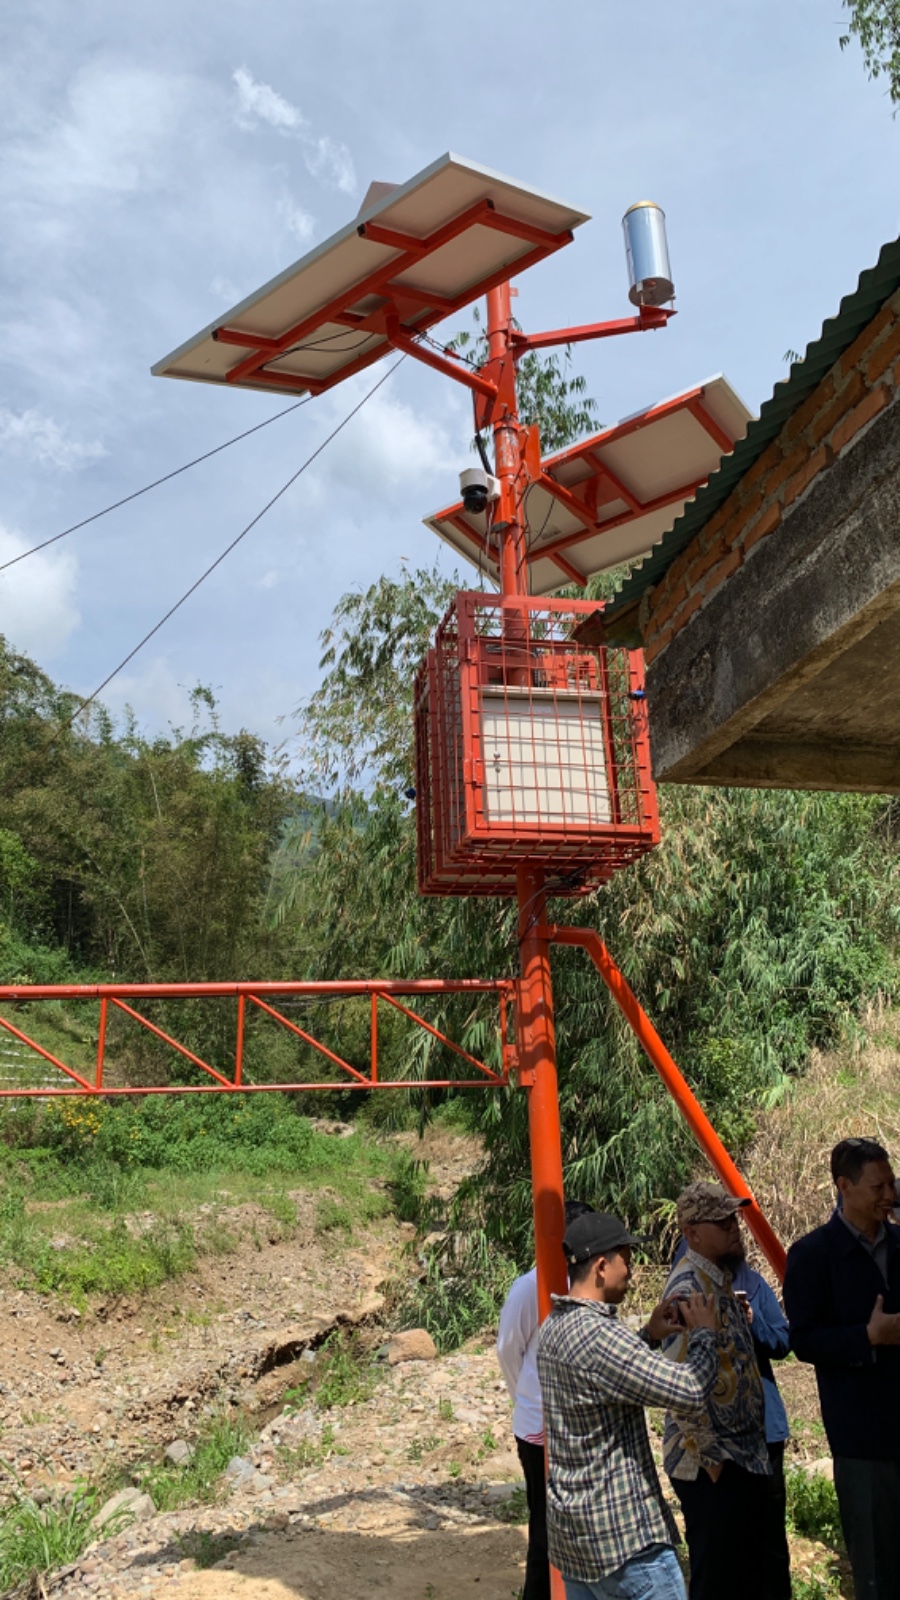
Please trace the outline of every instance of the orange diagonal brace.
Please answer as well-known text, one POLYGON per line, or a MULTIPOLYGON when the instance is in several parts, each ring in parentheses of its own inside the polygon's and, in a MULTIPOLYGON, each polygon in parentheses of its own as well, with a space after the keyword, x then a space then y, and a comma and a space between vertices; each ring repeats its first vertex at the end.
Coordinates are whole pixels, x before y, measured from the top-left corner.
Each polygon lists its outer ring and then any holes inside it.
POLYGON ((363 1084, 369 1085, 372 1080, 345 1061, 323 1044, 253 993, 246 996, 261 1009, 274 1018, 324 1056, 363 1084))
POLYGON ((421 1016, 402 1004, 389 993, 380 991, 379 996, 426 1030, 452 1051, 480 1071, 491 1081, 502 1087, 505 1080, 470 1054, 421 1016))
POLYGON ((388 314, 386 318, 387 338, 392 345, 412 357, 463 384, 477 393, 493 401, 499 396, 497 386, 463 364, 456 357, 456 364, 422 345, 402 326, 396 316, 388 314))
POLYGON ((690 412, 719 447, 726 454, 731 453, 734 449, 736 441, 730 435, 712 416, 704 404, 701 398, 696 398, 689 403, 688 408, 690 412))
POLYGON ((650 1060, 671 1095, 695 1139, 726 1188, 733 1194, 751 1201, 743 1212, 747 1225, 779 1279, 783 1279, 786 1260, 785 1250, 760 1208, 747 1184, 636 997, 595 930, 577 927, 550 927, 546 932, 553 943, 580 946, 586 950, 650 1060))
POLYGON ((542 471, 539 480, 540 486, 554 498, 562 504, 587 527, 594 530, 598 527, 596 516, 591 513, 586 504, 582 501, 563 485, 557 482, 548 472, 542 471))
POLYGON ((0 1015, 0 1026, 82 1087, 86 1091, 93 1092, 94 1086, 72 1069, 67 1066, 43 1047, 0 1015))
POLYGON ((160 1028, 119 998, 112 996, 110 1002, 129 1015, 168 1045, 217 1080, 222 1087, 229 1089, 235 1087, 229 1080, 160 1028))
MULTIPOLYGON (((531 560, 555 555, 559 552, 599 534, 605 534, 634 520, 635 514, 631 508, 627 511, 604 521, 592 522, 584 510, 578 513, 589 525, 575 532, 555 538, 545 544, 532 547, 531 560)), ((650 514, 693 496, 706 480, 698 479, 666 492, 641 506, 641 514, 650 514)))

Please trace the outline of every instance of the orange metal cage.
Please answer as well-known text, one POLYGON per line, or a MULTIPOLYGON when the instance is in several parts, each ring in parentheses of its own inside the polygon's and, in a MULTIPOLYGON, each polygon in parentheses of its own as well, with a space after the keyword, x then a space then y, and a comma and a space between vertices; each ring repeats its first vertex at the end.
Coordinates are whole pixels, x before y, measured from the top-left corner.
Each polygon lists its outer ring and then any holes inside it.
POLYGON ((65 985, 61 986, 0 985, 0 1031, 25 1049, 24 1061, 44 1062, 54 1073, 37 1084, 22 1082, 0 1086, 0 1098, 38 1098, 88 1094, 122 1096, 150 1094, 397 1089, 494 1088, 504 1086, 516 1064, 514 1038, 517 986, 513 980, 375 980, 323 982, 65 985), (65 1062, 21 1025, 21 1011, 13 1022, 8 1011, 37 1001, 94 1002, 99 1003, 94 1061, 91 1070, 65 1062), (215 1065, 144 1012, 149 1003, 215 999, 237 1002, 231 1058, 215 1065), (117 1081, 116 1062, 108 1060, 107 1032, 111 1014, 124 1015, 159 1040, 177 1061, 198 1073, 197 1082, 128 1084, 117 1081), (263 1016, 284 1028, 335 1074, 315 1081, 308 1075, 286 1082, 250 1081, 244 1064, 249 1016, 263 1016), (379 1049, 379 1020, 385 1007, 404 1016, 418 1035, 425 1033, 462 1065, 460 1076, 392 1076, 385 1072, 379 1049), (369 1000, 366 1059, 348 1060, 313 1031, 279 1009, 287 1004, 355 1000, 369 1000), (482 997, 493 997, 497 1004, 496 1022, 487 1029, 494 1032, 491 1067, 416 1009, 428 997, 459 996, 470 1001, 469 1018, 482 997))
POLYGON ((549 894, 577 895, 587 892, 653 847, 659 840, 658 812, 652 779, 640 651, 581 645, 571 636, 578 621, 603 609, 597 602, 540 599, 462 591, 440 625, 417 680, 415 695, 419 888, 425 894, 513 895, 519 865, 540 864, 549 894))

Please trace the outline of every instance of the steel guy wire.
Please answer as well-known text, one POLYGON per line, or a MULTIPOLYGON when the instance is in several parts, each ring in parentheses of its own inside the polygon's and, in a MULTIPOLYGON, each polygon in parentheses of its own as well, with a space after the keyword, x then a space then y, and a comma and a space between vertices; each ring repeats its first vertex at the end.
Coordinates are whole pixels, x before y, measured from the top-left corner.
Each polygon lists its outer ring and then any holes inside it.
POLYGON ((266 427, 271 423, 307 404, 314 397, 310 395, 179 467, 53 536, 41 542, 0 565, 1 572, 85 526, 140 497, 156 487, 168 481, 266 427))
POLYGON ((112 681, 226 558, 277 502, 393 374, 406 357, 402 355, 332 430, 320 444, 252 519, 143 637, 90 694, 75 709, 69 717, 56 728, 43 749, 48 749, 59 735, 71 727, 80 714, 89 707, 112 681))

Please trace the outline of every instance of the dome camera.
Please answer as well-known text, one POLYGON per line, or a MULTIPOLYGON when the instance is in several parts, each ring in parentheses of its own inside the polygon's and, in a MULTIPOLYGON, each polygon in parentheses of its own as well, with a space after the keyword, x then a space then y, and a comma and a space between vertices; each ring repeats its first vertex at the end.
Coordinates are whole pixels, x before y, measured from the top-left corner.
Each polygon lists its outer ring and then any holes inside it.
POLYGON ((488 503, 500 498, 500 482, 481 468, 471 468, 460 472, 460 487, 464 509, 472 515, 482 515, 486 510, 488 503))

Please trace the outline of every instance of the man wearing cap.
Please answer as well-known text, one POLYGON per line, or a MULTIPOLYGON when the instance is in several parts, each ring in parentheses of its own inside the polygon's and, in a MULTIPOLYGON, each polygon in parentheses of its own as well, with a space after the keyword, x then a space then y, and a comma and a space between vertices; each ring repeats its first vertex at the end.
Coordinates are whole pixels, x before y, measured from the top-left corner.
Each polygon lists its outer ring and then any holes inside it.
POLYGON ((834 1482, 858 1600, 900 1600, 900 1231, 891 1218, 896 1192, 894 1174, 886 1149, 872 1138, 842 1139, 831 1152, 831 1175, 840 1195, 840 1207, 825 1224, 794 1243, 788 1253, 784 1292, 793 1349, 800 1360, 814 1364, 825 1431, 834 1460, 834 1482))
MULTIPOLYGON (((732 1273, 745 1258, 738 1213, 750 1201, 732 1196, 718 1183, 694 1182, 677 1199, 677 1219, 688 1246, 685 1255, 672 1270, 665 1290, 666 1299, 699 1293, 710 1296, 715 1307, 717 1381, 702 1414, 687 1421, 672 1410, 666 1417, 663 1461, 683 1510, 690 1563, 690 1600, 758 1600, 765 1594, 764 1533, 770 1513, 771 1468, 766 1439, 764 1397, 748 1316, 732 1290, 732 1273), (756 1528, 758 1536, 748 1540, 747 1531, 756 1528)), ((685 1360, 689 1344, 684 1330, 666 1335, 665 1354, 676 1363, 685 1360)))
POLYGON ((639 1242, 615 1215, 595 1213, 577 1218, 566 1230, 564 1246, 570 1277, 570 1293, 553 1299, 553 1307, 539 1334, 538 1355, 549 1463, 547 1498, 550 1559, 563 1575, 568 1600, 686 1600, 683 1581, 673 1546, 678 1542, 677 1528, 663 1497, 650 1448, 644 1406, 665 1406, 687 1415, 702 1413, 718 1373, 713 1308, 702 1294, 688 1296, 677 1311, 665 1302, 655 1308, 641 1335, 620 1324, 615 1311, 626 1295, 631 1276, 631 1248, 639 1242), (687 1346, 684 1363, 676 1366, 651 1348, 669 1328, 675 1315, 680 1313, 687 1346))
MULTIPOLYGON (((546 1469, 543 1409, 537 1366, 537 1346, 540 1329, 536 1267, 513 1282, 500 1316, 496 1349, 498 1361, 514 1406, 512 1422, 517 1451, 525 1480, 529 1516, 525 1579, 521 1600, 550 1600, 551 1590, 547 1538, 546 1499, 546 1469)), ((593 1207, 581 1200, 566 1200, 564 1210, 566 1228, 578 1217, 593 1212, 593 1207)))

